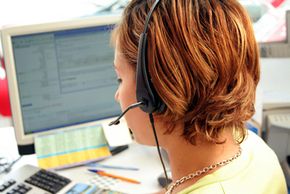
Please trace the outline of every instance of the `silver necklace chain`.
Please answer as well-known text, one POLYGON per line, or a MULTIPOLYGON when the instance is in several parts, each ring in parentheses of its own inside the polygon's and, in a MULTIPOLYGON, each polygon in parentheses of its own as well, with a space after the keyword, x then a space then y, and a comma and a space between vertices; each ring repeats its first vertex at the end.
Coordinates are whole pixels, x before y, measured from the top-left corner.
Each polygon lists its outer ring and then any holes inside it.
POLYGON ((206 173, 210 171, 219 167, 225 166, 226 165, 230 163, 234 160, 238 158, 241 154, 242 150, 240 146, 239 149, 239 151, 232 157, 226 160, 224 160, 215 164, 213 164, 207 167, 205 167, 201 170, 199 170, 195 172, 182 177, 182 178, 179 179, 172 184, 170 186, 166 192, 165 194, 171 194, 174 189, 186 181, 194 178, 201 175, 206 173))

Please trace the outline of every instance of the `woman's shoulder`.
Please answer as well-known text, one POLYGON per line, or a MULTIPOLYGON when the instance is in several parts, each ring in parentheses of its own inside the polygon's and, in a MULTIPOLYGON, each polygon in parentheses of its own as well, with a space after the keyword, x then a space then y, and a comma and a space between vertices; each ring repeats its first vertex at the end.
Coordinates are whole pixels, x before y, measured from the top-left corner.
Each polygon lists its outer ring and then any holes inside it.
POLYGON ((275 153, 267 144, 262 138, 253 132, 252 131, 248 131, 248 134, 246 138, 242 143, 241 146, 244 153, 250 155, 252 159, 256 159, 263 160, 263 159, 272 160, 276 162, 278 161, 278 159, 275 153))
POLYGON ((242 150, 243 150, 245 155, 249 158, 249 162, 248 166, 253 172, 254 173, 260 173, 260 177, 264 176, 265 177, 269 177, 276 178, 274 177, 284 178, 280 163, 276 154, 268 145, 263 139, 252 132, 249 132, 249 134, 245 141, 241 144, 242 150))
POLYGON ((201 185, 199 186, 193 185, 182 191, 177 194, 225 194, 223 186, 218 182, 214 182, 216 183, 209 184, 205 186, 206 185, 201 185))
POLYGON ((278 194, 286 194, 286 184, 280 164, 276 155, 272 149, 258 136, 250 131, 245 141, 241 144, 242 152, 241 156, 237 160, 202 178, 193 185, 179 193, 182 194, 209 194, 213 193, 218 194, 239 193, 259 193, 264 194, 269 193, 278 194))

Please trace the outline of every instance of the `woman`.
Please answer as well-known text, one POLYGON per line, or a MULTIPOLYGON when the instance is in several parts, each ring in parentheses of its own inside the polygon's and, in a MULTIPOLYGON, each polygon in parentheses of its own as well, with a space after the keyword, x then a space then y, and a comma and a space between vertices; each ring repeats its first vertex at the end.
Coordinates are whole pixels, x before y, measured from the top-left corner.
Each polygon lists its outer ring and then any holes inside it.
MULTIPOLYGON (((146 55, 149 78, 165 108, 153 113, 155 121, 155 126, 160 146, 166 150, 169 158, 173 181, 169 187, 167 193, 209 193, 218 194, 222 193, 231 194, 286 194, 286 186, 283 174, 276 156, 272 150, 261 140, 257 137, 247 138, 247 131, 244 125, 254 114, 255 91, 260 77, 258 50, 250 20, 242 6, 235 0, 160 0, 159 2, 151 0, 132 0, 124 11, 121 22, 114 31, 113 38, 116 47, 114 64, 120 85, 116 93, 115 98, 120 104, 122 110, 137 102, 136 95, 136 67, 138 60, 138 49, 140 36, 143 32, 146 21, 148 19, 147 55, 146 55), (148 14, 154 3, 156 4, 150 17, 148 14)), ((132 131, 137 142, 147 145, 156 145, 149 118, 147 113, 138 108, 129 111, 125 116, 128 126, 132 131)))

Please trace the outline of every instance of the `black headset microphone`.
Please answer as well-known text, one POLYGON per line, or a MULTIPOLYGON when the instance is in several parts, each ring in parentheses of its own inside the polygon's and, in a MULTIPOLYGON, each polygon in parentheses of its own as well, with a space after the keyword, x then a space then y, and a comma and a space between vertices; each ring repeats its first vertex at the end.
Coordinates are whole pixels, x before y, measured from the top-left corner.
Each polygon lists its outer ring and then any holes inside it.
POLYGON ((118 125, 120 123, 120 119, 131 109, 142 106, 143 104, 143 102, 139 102, 132 104, 129 106, 127 108, 124 112, 121 113, 121 115, 119 115, 119 117, 113 121, 109 123, 109 126, 114 125, 118 125))
POLYGON ((145 112, 149 114, 149 118, 153 129, 155 139, 158 152, 160 159, 164 172, 166 180, 168 186, 169 181, 163 160, 161 154, 158 139, 155 128, 153 114, 151 113, 158 112, 163 112, 166 106, 159 96, 154 87, 150 76, 148 71, 147 58, 147 36, 149 25, 150 20, 153 12, 157 6, 160 0, 156 0, 152 6, 145 21, 144 30, 140 37, 138 47, 137 65, 136 76, 136 91, 137 103, 131 104, 116 120, 112 121, 109 125, 116 125, 120 123, 120 119, 130 110, 134 108, 139 107, 145 112))

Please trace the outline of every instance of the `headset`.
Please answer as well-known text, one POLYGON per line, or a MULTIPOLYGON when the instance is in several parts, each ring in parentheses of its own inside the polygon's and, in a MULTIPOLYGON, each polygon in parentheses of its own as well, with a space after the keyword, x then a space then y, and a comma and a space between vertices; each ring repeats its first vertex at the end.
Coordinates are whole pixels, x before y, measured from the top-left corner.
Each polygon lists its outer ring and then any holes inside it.
POLYGON ((156 0, 150 10, 146 19, 143 32, 140 36, 138 47, 137 69, 136 74, 137 72, 136 79, 137 77, 136 87, 136 91, 137 101, 139 102, 143 102, 144 103, 140 107, 145 113, 161 112, 165 109, 165 105, 164 103, 159 96, 155 89, 151 80, 151 78, 148 71, 147 48, 148 43, 147 38, 149 26, 149 23, 153 12, 157 6, 160 0, 156 0))
POLYGON ((126 112, 133 108, 139 107, 145 112, 149 114, 150 122, 151 123, 158 152, 159 156, 163 169, 165 177, 166 184, 166 191, 170 181, 167 174, 167 173, 160 150, 160 148, 156 131, 154 124, 153 112, 163 112, 166 106, 156 91, 150 77, 148 69, 147 52, 147 36, 149 27, 149 23, 153 12, 157 6, 160 0, 155 0, 155 1, 150 10, 145 21, 144 30, 140 37, 138 45, 137 67, 136 74, 136 91, 137 103, 131 104, 116 120, 112 121, 109 125, 116 125, 120 123, 120 119, 126 114, 126 112))
POLYGON ((127 111, 131 109, 136 107, 140 107, 143 111, 150 114, 154 112, 158 112, 159 113, 164 111, 166 106, 164 102, 162 101, 155 88, 153 84, 148 70, 147 49, 147 38, 149 26, 150 19, 152 18, 152 13, 156 8, 160 0, 156 0, 152 6, 149 12, 145 21, 144 28, 139 40, 138 47, 137 63, 136 78, 136 92, 137 102, 129 106, 116 120, 112 121, 109 125, 114 125, 119 124, 119 120, 124 116, 127 111))

